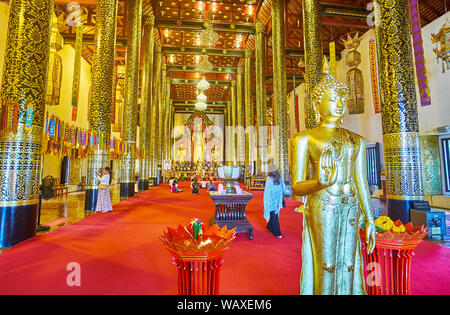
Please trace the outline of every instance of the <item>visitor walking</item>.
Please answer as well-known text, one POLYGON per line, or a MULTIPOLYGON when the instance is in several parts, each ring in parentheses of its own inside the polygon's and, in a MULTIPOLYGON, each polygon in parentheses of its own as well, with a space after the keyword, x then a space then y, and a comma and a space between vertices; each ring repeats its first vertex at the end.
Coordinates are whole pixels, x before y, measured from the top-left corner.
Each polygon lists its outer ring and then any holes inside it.
POLYGON ((264 218, 268 221, 267 228, 275 237, 282 238, 280 226, 279 221, 279 215, 281 208, 285 206, 284 201, 285 185, 283 180, 277 170, 269 173, 266 181, 263 200, 264 200, 264 218))

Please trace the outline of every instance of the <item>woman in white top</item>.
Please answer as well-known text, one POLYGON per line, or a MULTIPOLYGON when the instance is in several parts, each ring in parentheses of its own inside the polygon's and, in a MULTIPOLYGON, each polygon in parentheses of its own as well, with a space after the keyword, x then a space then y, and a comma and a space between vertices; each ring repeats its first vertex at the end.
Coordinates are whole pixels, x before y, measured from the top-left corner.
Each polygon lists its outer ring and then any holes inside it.
POLYGON ((100 176, 100 173, 97 173, 96 176, 99 181, 98 197, 97 199, 96 212, 100 212, 102 213, 109 212, 113 210, 111 202, 111 196, 109 187, 111 178, 110 173, 111 173, 110 168, 106 167, 103 172, 103 176, 100 176))

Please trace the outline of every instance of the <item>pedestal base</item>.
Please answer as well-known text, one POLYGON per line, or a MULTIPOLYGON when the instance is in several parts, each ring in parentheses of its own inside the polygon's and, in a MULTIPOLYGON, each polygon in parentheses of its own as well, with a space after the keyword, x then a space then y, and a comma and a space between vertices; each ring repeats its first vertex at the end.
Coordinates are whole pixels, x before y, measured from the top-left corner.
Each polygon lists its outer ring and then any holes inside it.
POLYGON ((251 241, 254 237, 253 228, 249 221, 247 220, 245 210, 247 204, 254 196, 246 191, 241 194, 220 194, 217 192, 209 192, 210 197, 212 198, 216 206, 216 211, 214 215, 210 220, 210 225, 217 223, 220 227, 227 226, 228 229, 236 228, 236 233, 246 233, 251 241))
POLYGON ((411 263, 415 248, 419 245, 422 240, 410 240, 402 241, 386 240, 377 238, 375 250, 372 254, 368 255, 365 249, 365 235, 361 232, 361 241, 363 245, 364 261, 364 267, 367 291, 368 295, 411 295, 411 263))
POLYGON ((86 189, 85 192, 85 210, 89 211, 96 210, 96 206, 98 194, 98 189, 86 189))
POLYGON ((138 191, 141 192, 147 190, 148 190, 149 186, 149 180, 147 179, 139 179, 138 182, 138 191))
POLYGON ((221 256, 210 260, 200 260, 186 261, 179 258, 174 258, 174 263, 177 269, 178 279, 178 295, 219 295, 220 272, 223 261, 223 257, 221 256))
POLYGON ((124 182, 126 183, 121 182, 120 185, 120 198, 126 198, 133 197, 135 194, 135 182, 124 182))

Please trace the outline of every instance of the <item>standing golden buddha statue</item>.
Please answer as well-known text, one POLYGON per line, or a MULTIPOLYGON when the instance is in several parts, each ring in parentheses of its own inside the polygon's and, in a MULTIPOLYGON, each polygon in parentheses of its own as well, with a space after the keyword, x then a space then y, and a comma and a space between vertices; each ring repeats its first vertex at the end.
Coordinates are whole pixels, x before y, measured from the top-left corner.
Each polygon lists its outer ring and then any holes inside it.
POLYGON ((331 73, 325 57, 323 78, 312 92, 318 127, 298 133, 292 141, 293 167, 292 172, 293 194, 300 196, 308 196, 304 211, 301 284, 301 294, 366 294, 361 246, 359 232, 361 223, 365 221, 367 236, 367 251, 371 253, 375 246, 375 228, 371 206, 371 201, 366 172, 366 143, 362 137, 340 127, 341 122, 346 110, 346 101, 349 91, 345 84, 338 82, 331 73), (308 180, 309 163, 311 163, 312 174, 308 180))

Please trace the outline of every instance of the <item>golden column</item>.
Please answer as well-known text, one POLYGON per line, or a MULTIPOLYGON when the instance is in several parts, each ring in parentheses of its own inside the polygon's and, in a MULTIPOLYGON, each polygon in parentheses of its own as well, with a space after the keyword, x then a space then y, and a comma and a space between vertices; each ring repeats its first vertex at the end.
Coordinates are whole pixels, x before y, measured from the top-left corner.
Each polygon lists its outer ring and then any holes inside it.
POLYGON ((158 103, 159 105, 158 93, 160 84, 161 72, 161 46, 157 45, 155 49, 153 73, 152 95, 151 112, 150 147, 149 145, 150 159, 150 176, 149 181, 152 186, 156 185, 157 171, 157 141, 158 119, 158 103))
POLYGON ((265 84, 266 68, 266 35, 264 32, 264 26, 261 22, 257 22, 256 25, 255 50, 256 90, 256 115, 255 124, 257 129, 258 137, 257 164, 256 169, 256 173, 262 172, 262 165, 266 164, 267 140, 267 133, 264 128, 266 125, 266 117, 267 105, 265 84))
POLYGON ((125 89, 123 116, 122 140, 125 144, 127 148, 126 153, 122 156, 121 167, 120 197, 124 199, 135 195, 135 166, 137 134, 138 95, 139 87, 139 75, 140 53, 142 22, 142 0, 129 0, 127 3, 127 55, 126 66, 125 89))
POLYGON ((172 132, 174 128, 174 119, 175 109, 171 101, 170 109, 169 130, 170 130, 169 134, 168 143, 169 141, 168 156, 169 160, 172 161, 173 159, 173 153, 172 151, 174 143, 174 139, 172 137, 172 132))
POLYGON ((305 78, 306 88, 305 113, 305 122, 307 130, 317 126, 316 117, 312 101, 311 94, 314 88, 320 81, 322 76, 323 54, 323 50, 321 26, 320 1, 316 0, 303 0, 303 18, 304 42, 305 64, 305 78))
POLYGON ((385 160, 388 215, 394 220, 399 219, 404 222, 409 222, 409 210, 412 200, 423 200, 423 192, 421 154, 419 140, 419 133, 417 106, 410 26, 408 0, 377 0, 380 11, 380 17, 376 27, 376 34, 380 76, 381 92, 382 124, 385 160))
POLYGON ((226 126, 232 126, 232 106, 231 101, 228 101, 227 104, 227 108, 226 106, 227 111, 226 126))
POLYGON ((163 150, 163 158, 162 169, 164 169, 164 161, 169 159, 170 136, 170 121, 171 107, 170 90, 171 84, 169 79, 166 79, 166 92, 165 103, 164 124, 164 129, 163 150))
POLYGON ((165 107, 166 95, 166 85, 167 79, 166 75, 167 71, 167 64, 162 64, 161 78, 158 93, 159 97, 158 116, 158 121, 157 152, 158 174, 157 179, 158 177, 158 185, 161 180, 162 171, 163 167, 163 154, 164 128, 164 116, 166 105, 165 107))
MULTIPOLYGON (((95 45, 93 57, 91 73, 92 81, 89 106, 89 130, 91 133, 102 134, 109 139, 111 131, 111 108, 113 100, 114 68, 117 21, 118 0, 99 0, 97 6, 95 45)), ((109 165, 110 161, 110 157, 109 142, 104 146, 98 146, 88 152, 87 159, 87 166, 85 204, 85 210, 95 210, 98 190, 96 174, 109 165)))
POLYGON ((228 141, 226 150, 227 154, 227 159, 232 165, 236 165, 236 138, 234 133, 234 129, 237 125, 237 117, 236 94, 236 81, 232 81, 230 95, 231 99, 230 104, 231 102, 230 115, 230 124, 228 129, 226 130, 227 134, 227 141, 228 141))
POLYGON ((147 19, 143 28, 143 49, 144 53, 143 60, 144 65, 142 83, 142 96, 140 116, 140 140, 141 152, 143 152, 143 156, 141 157, 140 168, 140 176, 138 184, 138 190, 141 191, 147 190, 149 186, 149 156, 150 132, 151 126, 150 122, 151 118, 151 109, 152 91, 154 44, 154 16, 150 15, 147 19))
POLYGON ((252 165, 253 157, 250 152, 250 143, 253 139, 251 133, 251 128, 254 124, 252 118, 252 113, 253 109, 252 102, 252 97, 251 74, 251 63, 252 51, 248 49, 245 52, 245 100, 244 104, 245 114, 245 127, 246 131, 245 138, 245 169, 246 179, 249 175, 248 169, 248 165, 252 165))
POLYGON ((236 126, 237 130, 236 137, 237 135, 236 146, 236 158, 238 165, 242 165, 245 161, 245 142, 244 119, 243 96, 243 72, 244 72, 243 68, 238 68, 237 73, 236 96, 236 126))
POLYGON ((10 247, 26 239, 35 235, 38 207, 39 181, 41 162, 42 135, 44 122, 45 102, 50 46, 52 16, 54 4, 53 0, 32 1, 28 0, 16 0, 11 2, 10 6, 8 28, 1 93, 2 108, 7 114, 6 120, 1 122, 0 139, 0 174, 1 178, 0 209, 0 248, 10 247))
POLYGON ((287 110, 288 106, 286 98, 287 94, 286 77, 285 37, 285 24, 284 20, 285 8, 285 0, 272 0, 272 36, 273 58, 273 96, 274 118, 274 125, 279 128, 278 137, 279 148, 272 150, 276 156, 274 160, 275 164, 278 168, 280 174, 285 182, 289 181, 289 138, 287 127, 287 110))

